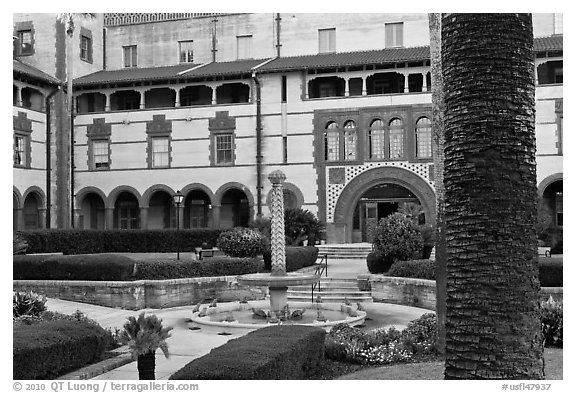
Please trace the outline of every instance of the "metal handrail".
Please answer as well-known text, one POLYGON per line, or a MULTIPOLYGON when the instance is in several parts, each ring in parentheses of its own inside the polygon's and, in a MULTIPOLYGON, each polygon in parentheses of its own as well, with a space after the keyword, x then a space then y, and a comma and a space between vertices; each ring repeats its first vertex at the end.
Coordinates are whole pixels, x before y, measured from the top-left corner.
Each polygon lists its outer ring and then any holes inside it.
MULTIPOLYGON (((324 272, 326 277, 328 277, 328 254, 324 254, 321 259, 319 263, 316 263, 315 275, 320 276, 320 278, 324 272)), ((312 284, 311 283, 312 288, 311 293, 311 302, 314 303, 314 292, 317 284, 318 286, 318 291, 321 291, 320 279, 318 281, 312 284)))

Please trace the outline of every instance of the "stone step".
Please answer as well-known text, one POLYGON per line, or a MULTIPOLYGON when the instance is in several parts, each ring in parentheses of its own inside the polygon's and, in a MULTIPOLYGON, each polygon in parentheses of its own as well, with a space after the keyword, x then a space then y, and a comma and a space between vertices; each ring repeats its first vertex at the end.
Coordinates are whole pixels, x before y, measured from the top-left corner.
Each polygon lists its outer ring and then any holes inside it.
MULTIPOLYGON (((349 282, 351 283, 343 282, 325 282, 321 281, 319 286, 323 289, 338 290, 357 291, 359 290, 357 282, 349 282)), ((290 286, 288 289, 290 290, 303 291, 311 289, 311 285, 302 285, 300 286, 290 286)))
MULTIPOLYGON (((318 294, 330 296, 354 297, 370 295, 370 293, 357 290, 353 291, 342 289, 332 288, 334 289, 325 289, 323 286, 321 289, 315 288, 314 295, 318 294)), ((287 292, 290 297, 290 295, 301 296, 311 295, 311 289, 307 290, 290 290, 290 288, 287 292)))

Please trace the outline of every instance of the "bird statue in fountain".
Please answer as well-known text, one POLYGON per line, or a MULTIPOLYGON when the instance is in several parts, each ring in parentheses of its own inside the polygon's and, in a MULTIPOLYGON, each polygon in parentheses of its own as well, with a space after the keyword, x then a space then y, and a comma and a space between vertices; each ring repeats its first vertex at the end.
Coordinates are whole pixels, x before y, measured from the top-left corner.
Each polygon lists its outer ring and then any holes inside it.
POLYGON ((253 316, 254 318, 265 319, 268 317, 268 316, 264 310, 252 308, 253 316))
POLYGON ((298 309, 294 311, 293 311, 290 318, 294 320, 301 320, 305 311, 305 309, 298 309))
POLYGON ((357 302, 357 311, 365 311, 365 309, 363 305, 359 302, 357 302))
POLYGON ((198 317, 203 317, 207 315, 207 307, 205 307, 199 312, 198 317))
POLYGON ((357 311, 352 309, 353 308, 348 308, 348 316, 352 317, 356 317, 358 316, 358 312, 357 311))
POLYGON ((316 298, 316 303, 321 303, 323 302, 321 297, 319 294, 316 298))
POLYGON ((348 312, 351 307, 345 304, 341 304, 340 308, 341 312, 345 313, 349 313, 348 312))
POLYGON ((192 308, 192 313, 196 313, 199 312, 202 302, 202 301, 198 303, 192 308))
POLYGON ((344 303, 345 305, 349 306, 353 305, 352 304, 348 298, 346 297, 345 296, 344 303))
POLYGON ((235 320, 235 318, 234 318, 232 313, 230 312, 226 317, 224 321, 227 322, 234 322, 235 320))
POLYGON ((327 320, 327 319, 324 315, 321 310, 318 310, 316 320, 320 322, 326 322, 327 320))
POLYGON ((210 303, 209 307, 217 307, 217 300, 216 298, 210 303))
POLYGON ((242 304, 246 304, 248 303, 246 295, 240 302, 242 304))
POLYGON ((268 322, 271 324, 279 324, 280 322, 280 320, 275 316, 277 315, 272 314, 269 319, 268 322))

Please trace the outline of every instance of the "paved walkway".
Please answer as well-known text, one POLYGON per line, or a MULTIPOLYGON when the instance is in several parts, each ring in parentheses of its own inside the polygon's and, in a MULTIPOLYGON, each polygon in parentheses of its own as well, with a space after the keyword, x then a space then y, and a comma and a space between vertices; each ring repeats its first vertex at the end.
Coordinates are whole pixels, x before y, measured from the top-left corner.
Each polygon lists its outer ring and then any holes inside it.
MULTIPOLYGON (((167 379, 175 372, 191 361, 208 353, 211 349, 224 344, 229 340, 247 334, 247 330, 241 331, 227 330, 232 335, 218 335, 224 329, 212 327, 204 327, 200 330, 189 330, 191 324, 186 321, 191 315, 191 306, 186 306, 163 309, 148 309, 136 311, 118 309, 56 299, 48 299, 47 306, 48 310, 69 314, 79 310, 105 328, 116 328, 121 329, 128 316, 136 316, 143 311, 155 314, 163 320, 164 325, 173 327, 168 343, 171 356, 167 360, 159 350, 156 357, 156 379, 167 379)), ((404 328, 408 322, 429 311, 423 309, 383 303, 366 303, 365 308, 372 321, 367 321, 367 328, 395 326, 400 329, 404 328)), ((343 259, 339 260, 334 259, 329 261, 328 276, 332 278, 355 278, 359 274, 367 273, 366 262, 362 260, 343 259)), ((112 380, 138 380, 138 375, 136 362, 132 362, 101 375, 93 379, 112 380)))

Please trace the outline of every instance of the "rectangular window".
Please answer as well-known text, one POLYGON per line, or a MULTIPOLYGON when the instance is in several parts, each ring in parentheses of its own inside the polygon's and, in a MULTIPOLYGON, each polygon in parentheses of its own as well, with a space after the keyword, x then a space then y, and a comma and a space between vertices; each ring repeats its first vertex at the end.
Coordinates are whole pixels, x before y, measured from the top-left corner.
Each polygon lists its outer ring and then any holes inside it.
POLYGON ((94 169, 109 169, 109 141, 92 141, 92 151, 93 157, 94 169))
POLYGON ((124 67, 127 68, 133 67, 137 67, 137 47, 138 46, 135 45, 131 46, 124 46, 123 48, 124 60, 124 67))
POLYGON ((248 59, 252 58, 252 35, 248 35, 244 36, 237 36, 237 59, 248 59))
POLYGON ((385 139, 385 130, 381 129, 370 130, 369 144, 370 142, 370 159, 381 159, 385 158, 385 151, 384 147, 385 139))
POLYGON ((222 134, 215 136, 216 146, 216 164, 233 164, 233 138, 232 134, 222 134))
POLYGON ((152 168, 169 167, 169 137, 153 137, 152 140, 152 168))
POLYGON ((403 23, 385 23, 385 48, 396 47, 401 47, 404 45, 403 40, 403 23))
POLYGON ((27 159, 26 154, 26 149, 25 145, 26 141, 26 137, 18 135, 14 136, 14 156, 13 158, 15 166, 26 166, 27 159))
POLYGON ((80 54, 80 58, 83 60, 90 62, 92 61, 92 39, 89 37, 81 35, 80 54))
POLYGON ((22 30, 17 33, 19 46, 18 55, 33 55, 33 37, 32 30, 22 30))
POLYGON ((319 53, 330 53, 336 51, 336 28, 331 28, 329 29, 318 29, 319 47, 319 53))
POLYGON ((179 53, 180 63, 192 63, 193 61, 193 42, 194 41, 191 40, 187 41, 179 41, 179 53))
POLYGON ((283 103, 287 102, 287 78, 284 74, 281 79, 281 102, 283 103))
POLYGON ((335 131, 332 131, 325 133, 325 161, 336 161, 340 160, 340 150, 339 133, 335 131))

